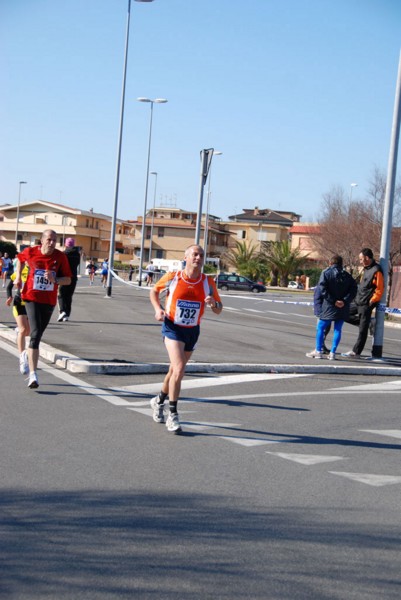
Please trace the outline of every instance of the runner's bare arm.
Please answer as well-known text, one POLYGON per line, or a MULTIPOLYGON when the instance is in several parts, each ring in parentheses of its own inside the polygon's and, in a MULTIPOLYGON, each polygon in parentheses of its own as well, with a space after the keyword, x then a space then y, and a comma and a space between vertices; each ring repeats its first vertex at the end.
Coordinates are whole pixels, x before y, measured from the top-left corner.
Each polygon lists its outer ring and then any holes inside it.
POLYGON ((160 296, 159 291, 152 288, 150 292, 150 301, 155 311, 155 319, 158 321, 163 321, 165 316, 164 310, 163 309, 160 304, 160 296))

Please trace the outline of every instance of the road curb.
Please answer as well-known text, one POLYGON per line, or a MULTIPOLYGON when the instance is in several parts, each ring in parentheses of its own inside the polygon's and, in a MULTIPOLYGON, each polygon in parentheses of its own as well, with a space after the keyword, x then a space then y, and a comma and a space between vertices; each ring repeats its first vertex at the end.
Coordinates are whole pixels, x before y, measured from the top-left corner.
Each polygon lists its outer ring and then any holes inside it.
MULTIPOLYGON (((363 375, 392 376, 401 377, 401 366, 390 366, 385 359, 368 359, 364 360, 358 359, 358 364, 347 364, 349 361, 329 361, 325 364, 320 361, 314 361, 310 364, 242 363, 203 363, 190 361, 186 368, 186 373, 266 373, 289 374, 316 374, 363 375)), ((41 358, 71 373, 99 375, 114 374, 165 374, 168 370, 168 363, 136 363, 109 361, 88 361, 70 353, 59 350, 41 341, 39 354, 41 358)), ((0 323, 0 337, 16 345, 16 330, 0 323)))

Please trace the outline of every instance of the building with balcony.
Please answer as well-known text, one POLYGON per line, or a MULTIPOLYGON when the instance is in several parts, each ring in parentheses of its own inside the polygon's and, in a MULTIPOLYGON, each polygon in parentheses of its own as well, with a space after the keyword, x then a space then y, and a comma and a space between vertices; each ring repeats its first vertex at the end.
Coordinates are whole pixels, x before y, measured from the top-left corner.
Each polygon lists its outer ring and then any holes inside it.
MULTIPOLYGON (((174 207, 167 207, 163 206, 150 209, 147 213, 145 223, 145 231, 143 263, 149 263, 152 258, 174 260, 181 260, 187 247, 195 241, 197 213, 174 207)), ((208 247, 207 256, 220 256, 228 247, 229 233, 222 222, 218 217, 209 215, 208 224, 208 247)), ((132 222, 135 233, 134 256, 133 263, 139 265, 142 229, 142 217, 138 217, 138 221, 132 222)), ((200 230, 200 243, 204 246, 205 236, 205 215, 203 215, 200 230)))
POLYGON ((301 217, 297 213, 282 211, 276 211, 269 209, 260 209, 256 207, 253 209, 243 209, 242 213, 229 216, 229 221, 225 223, 230 232, 229 245, 231 248, 235 246, 235 241, 245 241, 249 244, 255 246, 259 250, 264 242, 273 242, 286 241, 290 239, 290 230, 294 223, 299 222, 301 217))
MULTIPOLYGON (((0 208, 0 237, 3 241, 16 242, 18 251, 22 247, 39 244, 42 232, 46 229, 54 229, 58 235, 57 247, 63 248, 65 239, 72 236, 75 240, 76 246, 80 247, 84 258, 99 261, 109 256, 112 218, 107 215, 97 213, 92 210, 87 211, 41 200, 36 200, 19 205, 19 212, 17 205, 5 205, 0 208), (18 214, 18 229, 17 226, 17 212, 18 214)), ((116 226, 115 260, 122 260, 128 263, 132 255, 134 241, 132 224, 118 219, 116 226)))

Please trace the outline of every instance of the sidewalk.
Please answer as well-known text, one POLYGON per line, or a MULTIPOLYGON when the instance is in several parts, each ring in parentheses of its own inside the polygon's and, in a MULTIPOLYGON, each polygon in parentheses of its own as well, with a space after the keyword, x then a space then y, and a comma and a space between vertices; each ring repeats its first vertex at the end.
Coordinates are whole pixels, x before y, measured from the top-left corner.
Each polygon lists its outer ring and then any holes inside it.
MULTIPOLYGON (((67 323, 57 323, 57 307, 40 346, 41 358, 72 373, 103 374, 136 374, 165 373, 167 369, 167 356, 160 338, 160 324, 156 322, 148 298, 149 288, 133 286, 129 287, 114 281, 111 298, 105 298, 105 290, 98 284, 89 288, 87 278, 81 278, 74 296, 71 320, 67 323)), ((266 345, 261 353, 258 343, 254 349, 247 342, 245 351, 241 349, 244 342, 243 333, 239 330, 237 339, 231 336, 229 351, 224 336, 216 336, 217 318, 209 317, 202 322, 202 333, 199 347, 187 367, 187 373, 283 373, 324 374, 329 373, 401 376, 401 359, 397 358, 358 360, 309 360, 301 349, 289 347, 283 362, 277 354, 277 350, 266 345), (213 339, 213 347, 208 346, 208 339, 213 339)), ((0 339, 16 344, 15 324, 10 308, 4 305, 5 295, 0 298, 0 339)), ((310 338, 305 340, 305 351, 309 350, 310 338)))

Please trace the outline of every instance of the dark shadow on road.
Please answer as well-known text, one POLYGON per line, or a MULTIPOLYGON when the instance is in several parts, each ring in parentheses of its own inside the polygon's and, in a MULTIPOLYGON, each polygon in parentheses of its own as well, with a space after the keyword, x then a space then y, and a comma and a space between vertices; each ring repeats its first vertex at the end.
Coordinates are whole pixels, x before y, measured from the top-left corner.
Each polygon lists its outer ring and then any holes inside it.
POLYGON ((321 508, 318 515, 315 508, 281 507, 246 509, 246 502, 239 505, 230 497, 191 493, 109 491, 103 490, 34 492, 36 491, 2 490, 0 497, 0 515, 2 531, 0 598, 14 598, 68 600, 154 599, 189 600, 243 599, 262 600, 327 600, 335 598, 382 598, 398 600, 400 593, 400 526, 378 524, 374 518, 364 524, 354 525, 353 513, 359 508, 343 508, 340 518, 337 506, 321 508))

